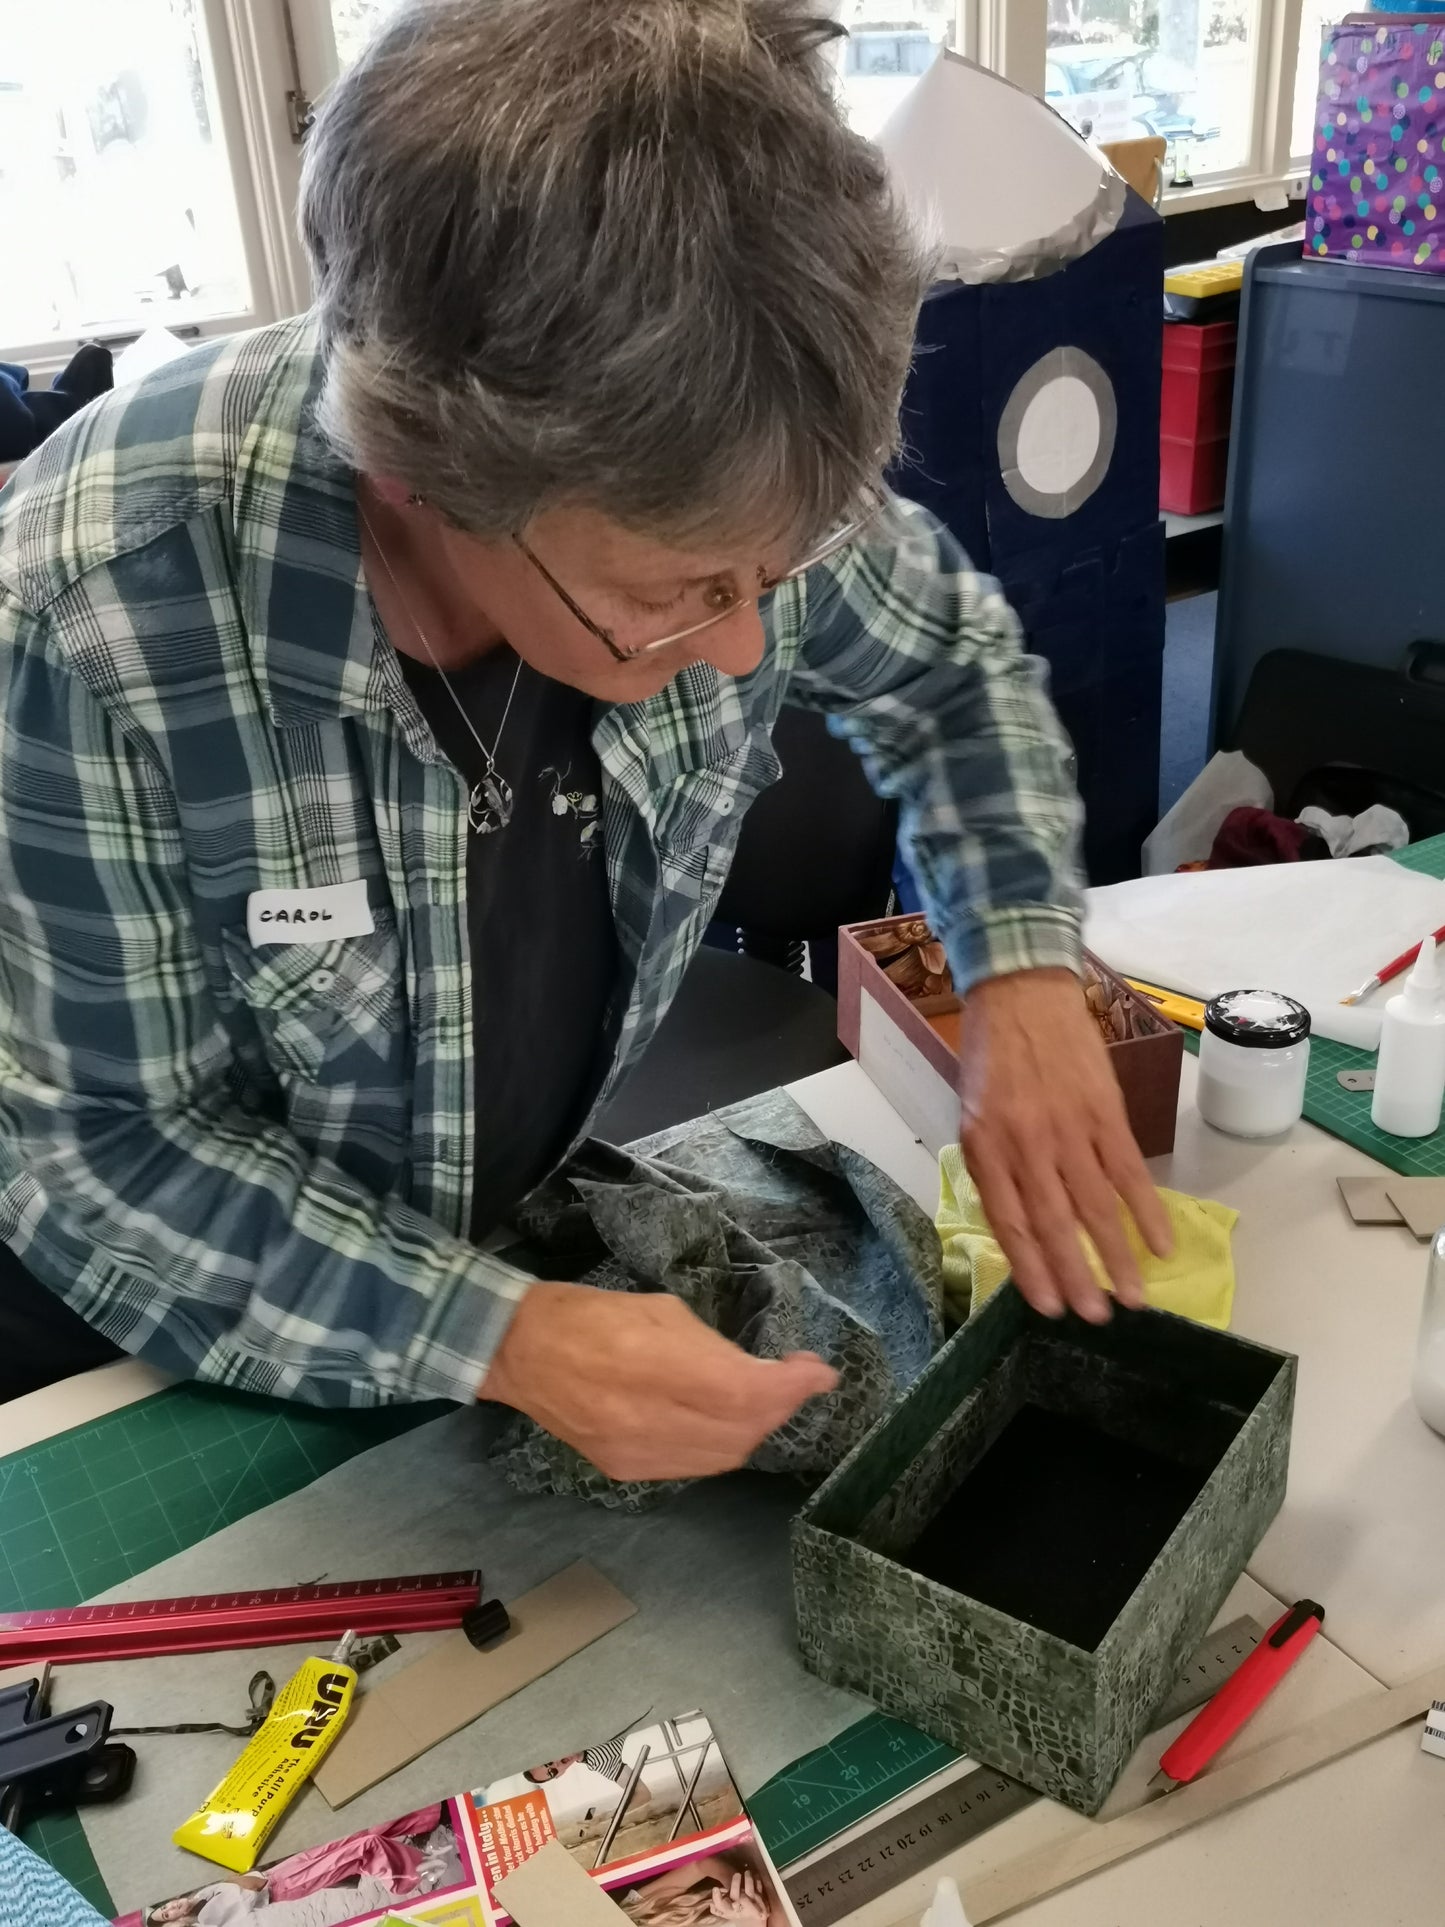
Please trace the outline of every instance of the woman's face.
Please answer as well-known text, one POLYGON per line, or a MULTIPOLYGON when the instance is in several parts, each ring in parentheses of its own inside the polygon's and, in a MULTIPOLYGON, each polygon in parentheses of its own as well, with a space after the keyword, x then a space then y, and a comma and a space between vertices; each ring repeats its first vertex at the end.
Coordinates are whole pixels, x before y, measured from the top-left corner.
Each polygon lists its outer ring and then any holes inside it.
POLYGON ((778 549, 675 549, 626 529, 593 509, 554 510, 537 518, 526 531, 526 544, 543 568, 594 623, 612 632, 623 649, 637 648, 705 620, 717 606, 713 596, 725 584, 741 605, 721 621, 668 647, 621 662, 568 608, 544 575, 516 543, 482 543, 448 527, 444 532, 451 560, 480 605, 518 654, 542 673, 607 702, 637 702, 657 693, 691 662, 705 661, 732 678, 749 674, 761 661, 765 639, 757 602, 759 575, 784 573, 791 563, 778 549))
POLYGON ((195 1904, 190 1898, 182 1897, 169 1901, 153 1911, 148 1918, 152 1923, 191 1922, 195 1917, 195 1904))

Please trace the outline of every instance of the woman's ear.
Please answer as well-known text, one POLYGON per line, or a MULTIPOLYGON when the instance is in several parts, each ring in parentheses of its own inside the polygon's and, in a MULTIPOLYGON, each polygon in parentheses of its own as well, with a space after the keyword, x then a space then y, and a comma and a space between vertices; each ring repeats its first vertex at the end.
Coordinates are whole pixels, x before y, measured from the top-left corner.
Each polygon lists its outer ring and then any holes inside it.
POLYGON ((390 508, 399 510, 411 506, 421 506, 423 499, 409 485, 396 478, 370 474, 366 479, 375 495, 390 508))

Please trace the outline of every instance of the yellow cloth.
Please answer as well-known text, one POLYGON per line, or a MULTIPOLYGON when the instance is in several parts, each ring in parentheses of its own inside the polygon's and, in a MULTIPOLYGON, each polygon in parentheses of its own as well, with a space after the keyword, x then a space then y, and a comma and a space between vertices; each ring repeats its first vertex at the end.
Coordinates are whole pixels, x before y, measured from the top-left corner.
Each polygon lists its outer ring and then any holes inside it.
MULTIPOLYGON (((1162 1189, 1158 1192, 1175 1234, 1172 1255, 1160 1260, 1148 1248, 1126 1214, 1125 1231, 1139 1264, 1148 1304, 1222 1330, 1230 1324, 1235 1285, 1231 1235, 1239 1213, 1221 1204, 1162 1189)), ((961 1322, 976 1312, 1009 1276, 1009 1265, 989 1226, 975 1184, 965 1168, 958 1146, 947 1146, 940 1155, 941 1196, 936 1221, 942 1244, 946 1311, 961 1322)), ((1109 1281, 1091 1239, 1081 1233, 1085 1255, 1100 1285, 1109 1289, 1109 1281)))

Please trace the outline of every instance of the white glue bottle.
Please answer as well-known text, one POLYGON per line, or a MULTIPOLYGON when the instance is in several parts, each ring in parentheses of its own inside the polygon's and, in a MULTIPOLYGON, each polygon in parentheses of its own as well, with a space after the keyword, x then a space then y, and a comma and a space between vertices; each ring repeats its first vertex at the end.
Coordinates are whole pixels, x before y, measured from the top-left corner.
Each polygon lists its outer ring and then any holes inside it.
POLYGON ((1418 957, 1401 992, 1390 999, 1384 1011, 1371 1116, 1376 1127, 1389 1135, 1411 1138, 1430 1136, 1439 1126, 1445 1092, 1445 1012, 1440 999, 1440 977, 1434 938, 1432 934, 1423 940, 1418 957))
POLYGON ((923 1919, 920 1927, 970 1927, 957 1886, 951 1879, 943 1878, 938 1883, 934 1900, 923 1919))

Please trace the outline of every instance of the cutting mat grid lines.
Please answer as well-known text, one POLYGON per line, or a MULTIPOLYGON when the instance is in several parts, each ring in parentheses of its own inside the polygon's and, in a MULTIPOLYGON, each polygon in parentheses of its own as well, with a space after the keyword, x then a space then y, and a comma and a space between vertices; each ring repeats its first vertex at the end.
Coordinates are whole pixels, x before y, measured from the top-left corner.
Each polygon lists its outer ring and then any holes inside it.
MULTIPOLYGON (((438 1414, 438 1406, 335 1413, 259 1401, 191 1386, 178 1386, 0 1461, 0 1611, 74 1605, 126 1580, 368 1450, 438 1414)), ((42 1816, 25 1829, 26 1842, 47 1859, 105 1916, 111 1903, 76 1814, 42 1816)))
POLYGON ((916 1788, 926 1780, 958 1762, 960 1754, 907 1725, 874 1712, 855 1723, 830 1744, 799 1759, 758 1790, 748 1801, 749 1812, 775 1861, 785 1867, 807 1855, 846 1827, 916 1788))
POLYGON ((410 1428, 424 1415, 415 1409, 363 1415, 334 1415, 231 1399, 189 1387, 180 1387, 0 1462, 0 1611, 79 1603, 207 1537, 227 1524, 297 1489, 369 1446, 410 1428))

